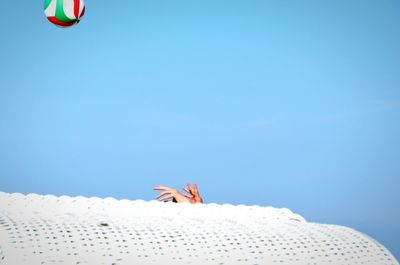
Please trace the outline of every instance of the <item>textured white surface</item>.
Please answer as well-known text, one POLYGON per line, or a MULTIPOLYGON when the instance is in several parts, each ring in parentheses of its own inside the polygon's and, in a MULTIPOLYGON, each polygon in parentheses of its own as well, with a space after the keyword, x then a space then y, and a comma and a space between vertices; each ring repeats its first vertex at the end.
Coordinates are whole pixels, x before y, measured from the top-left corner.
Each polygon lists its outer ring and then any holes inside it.
POLYGON ((287 209, 278 209, 270 207, 232 205, 171 203, 122 200, 78 197, 11 194, 0 192, 0 264, 16 265, 57 264, 105 264, 109 265, 160 264, 252 264, 344 264, 399 265, 393 256, 380 244, 367 236, 347 227, 310 223, 287 209))

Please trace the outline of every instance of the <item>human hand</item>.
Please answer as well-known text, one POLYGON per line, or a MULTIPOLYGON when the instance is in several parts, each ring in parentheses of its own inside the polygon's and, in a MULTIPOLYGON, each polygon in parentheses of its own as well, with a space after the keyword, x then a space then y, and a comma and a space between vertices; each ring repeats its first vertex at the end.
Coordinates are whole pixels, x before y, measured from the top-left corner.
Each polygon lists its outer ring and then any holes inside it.
MULTIPOLYGON (((188 188, 183 187, 182 189, 190 195, 186 197, 189 198, 190 203, 194 204, 195 203, 203 203, 203 200, 200 195, 198 191, 197 185, 195 182, 193 186, 191 186, 187 181, 187 186, 188 188)), ((186 195, 185 193, 184 195, 186 195)))
POLYGON ((183 194, 181 194, 178 190, 170 188, 171 187, 161 186, 157 186, 153 187, 153 190, 157 190, 164 191, 157 195, 156 198, 161 201, 165 201, 171 199, 172 197, 172 201, 178 203, 184 202, 188 202, 191 203, 190 198, 189 200, 189 195, 183 194))

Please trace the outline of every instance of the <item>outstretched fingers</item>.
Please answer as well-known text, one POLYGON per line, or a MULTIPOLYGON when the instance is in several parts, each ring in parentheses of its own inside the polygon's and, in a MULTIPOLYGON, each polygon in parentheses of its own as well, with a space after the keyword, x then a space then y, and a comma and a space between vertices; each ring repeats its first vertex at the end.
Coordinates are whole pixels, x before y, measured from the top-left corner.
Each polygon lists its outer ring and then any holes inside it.
POLYGON ((158 199, 163 196, 167 194, 171 194, 171 192, 169 191, 165 191, 156 196, 157 200, 158 199))
POLYGON ((189 188, 191 194, 194 190, 194 189, 188 181, 187 183, 187 187, 189 188))
POLYGON ((193 203, 202 202, 202 200, 198 193, 198 192, 197 184, 195 182, 193 186, 188 182, 186 183, 188 187, 183 187, 182 190, 186 193, 184 193, 172 188, 164 186, 155 186, 154 185, 153 190, 158 190, 162 192, 155 197, 159 200, 166 201, 172 198, 174 203, 175 202, 188 202, 193 203))
POLYGON ((192 193, 186 188, 184 187, 181 189, 190 194, 192 193))
POLYGON ((163 186, 157 186, 153 187, 153 190, 173 190, 169 187, 163 186))

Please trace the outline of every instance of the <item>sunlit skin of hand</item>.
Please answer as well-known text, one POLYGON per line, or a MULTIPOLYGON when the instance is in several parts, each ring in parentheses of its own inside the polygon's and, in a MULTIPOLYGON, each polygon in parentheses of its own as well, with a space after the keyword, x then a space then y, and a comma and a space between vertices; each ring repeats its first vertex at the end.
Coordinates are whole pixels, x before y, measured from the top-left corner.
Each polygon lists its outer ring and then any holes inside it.
POLYGON ((172 198, 172 202, 178 203, 187 202, 191 203, 192 204, 199 203, 203 203, 203 200, 200 195, 198 191, 198 189, 196 183, 194 183, 193 187, 191 184, 187 182, 187 188, 183 186, 182 190, 186 192, 188 194, 182 193, 181 193, 177 190, 169 187, 163 186, 157 186, 153 187, 153 190, 158 190, 163 191, 158 195, 155 198, 161 201, 167 201, 172 198))

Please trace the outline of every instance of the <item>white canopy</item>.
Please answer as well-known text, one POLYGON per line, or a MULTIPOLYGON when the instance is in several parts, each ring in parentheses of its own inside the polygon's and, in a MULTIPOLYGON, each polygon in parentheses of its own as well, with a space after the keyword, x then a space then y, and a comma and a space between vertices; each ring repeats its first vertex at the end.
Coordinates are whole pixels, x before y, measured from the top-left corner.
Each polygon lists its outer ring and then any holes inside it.
POLYGON ((399 264, 386 248, 368 236, 347 227, 306 222, 304 218, 288 210, 269 207, 234 205, 174 203, 165 203, 157 201, 137 201, 78 197, 11 194, 0 192, 0 265, 79 264, 107 265, 182 264, 224 264, 228 265, 245 264, 253 265, 280 264, 326 264, 335 265, 346 264, 395 265, 399 264))

